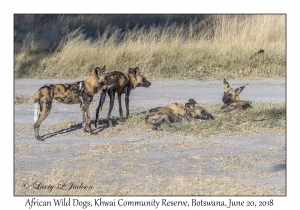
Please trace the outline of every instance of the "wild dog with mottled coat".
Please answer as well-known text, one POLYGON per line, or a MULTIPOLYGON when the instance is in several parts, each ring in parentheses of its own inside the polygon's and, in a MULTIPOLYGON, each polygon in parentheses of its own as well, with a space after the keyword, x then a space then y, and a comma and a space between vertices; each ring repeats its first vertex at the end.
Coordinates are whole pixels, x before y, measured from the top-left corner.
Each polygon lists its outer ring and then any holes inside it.
POLYGON ((132 90, 137 87, 148 87, 152 84, 146 78, 146 77, 141 74, 139 68, 138 67, 134 68, 130 68, 128 69, 128 73, 121 71, 115 71, 108 73, 110 77, 115 80, 113 85, 102 90, 98 107, 96 111, 95 127, 97 127, 99 111, 102 110, 102 107, 105 100, 106 94, 106 93, 109 95, 110 99, 110 105, 108 114, 107 119, 108 119, 109 127, 112 127, 111 113, 114 105, 115 97, 115 93, 119 94, 118 95, 119 110, 120 120, 122 123, 123 119, 123 112, 121 102, 121 96, 124 92, 125 93, 126 115, 127 119, 129 116, 129 97, 132 90))
POLYGON ((96 67, 94 71, 94 76, 91 77, 83 81, 76 82, 68 84, 55 84, 45 85, 38 90, 34 97, 34 101, 35 105, 34 110, 35 110, 34 119, 34 134, 36 139, 40 141, 44 141, 39 134, 39 129, 41 124, 45 118, 49 115, 52 106, 53 98, 58 102, 68 104, 76 104, 80 103, 80 107, 83 113, 83 126, 84 132, 88 132, 92 134, 90 119, 89 106, 92 101, 94 95, 99 92, 103 88, 105 88, 109 85, 113 84, 114 80, 110 77, 105 74, 105 66, 101 68, 96 67))
POLYGON ((192 119, 206 120, 210 119, 214 119, 212 115, 205 110, 202 106, 193 99, 188 99, 190 100, 186 103, 175 103, 171 104, 151 110, 150 111, 147 116, 146 115, 145 121, 148 127, 154 130, 156 129, 160 130, 163 123, 165 123, 170 127, 179 122, 183 119, 185 119, 189 121, 192 119))
POLYGON ((249 101, 245 101, 240 99, 239 95, 245 87, 246 86, 242 86, 240 87, 235 89, 230 87, 229 83, 228 83, 225 78, 223 81, 224 89, 224 94, 222 98, 224 105, 222 105, 221 110, 222 111, 228 113, 233 114, 242 110, 244 110, 251 107, 250 103, 249 101))

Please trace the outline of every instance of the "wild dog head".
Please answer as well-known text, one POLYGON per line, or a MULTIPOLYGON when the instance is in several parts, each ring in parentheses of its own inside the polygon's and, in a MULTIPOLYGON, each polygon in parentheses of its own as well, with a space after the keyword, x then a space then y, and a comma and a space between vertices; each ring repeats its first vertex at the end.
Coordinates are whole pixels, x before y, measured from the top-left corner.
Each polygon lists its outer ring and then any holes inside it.
POLYGON ((128 71, 129 75, 131 78, 131 80, 130 80, 132 84, 133 88, 138 87, 149 87, 151 84, 152 83, 148 81, 145 76, 143 76, 140 72, 139 68, 137 66, 136 68, 132 69, 134 68, 129 68, 128 71))
POLYGON ((189 99, 188 103, 185 104, 185 107, 190 117, 194 119, 206 120, 210 119, 214 119, 212 115, 209 113, 202 107, 193 99, 189 99))
POLYGON ((145 119, 145 121, 148 127, 149 128, 154 130, 159 128, 164 121, 164 118, 169 116, 167 116, 167 115, 159 110, 156 110, 152 111, 151 113, 151 110, 148 114, 145 119))
POLYGON ((223 103, 229 103, 233 101, 234 100, 240 100, 239 95, 245 87, 246 86, 242 86, 240 87, 235 89, 230 87, 229 83, 228 83, 225 78, 223 81, 224 89, 224 94, 222 98, 223 103))
POLYGON ((108 85, 112 85, 114 83, 114 79, 108 76, 105 71, 106 71, 106 67, 105 64, 102 68, 96 67, 94 71, 95 77, 97 78, 98 84, 96 85, 95 86, 100 89, 102 87, 108 85))

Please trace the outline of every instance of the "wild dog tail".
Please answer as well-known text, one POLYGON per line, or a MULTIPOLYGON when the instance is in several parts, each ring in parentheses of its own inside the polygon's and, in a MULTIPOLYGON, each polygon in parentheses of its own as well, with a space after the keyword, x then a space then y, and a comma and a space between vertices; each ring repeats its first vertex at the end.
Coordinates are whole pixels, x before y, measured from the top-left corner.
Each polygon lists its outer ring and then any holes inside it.
POLYGON ((40 112, 40 102, 39 91, 35 94, 34 99, 34 123, 36 122, 39 116, 40 112))
POLYGON ((105 101, 106 95, 106 90, 102 90, 100 98, 100 102, 99 103, 100 110, 102 110, 103 105, 105 101))
POLYGON ((95 127, 97 127, 98 119, 100 110, 102 110, 103 105, 105 101, 106 95, 107 90, 105 89, 103 89, 101 93, 100 98, 99 104, 96 110, 96 114, 95 123, 94 122, 95 127))

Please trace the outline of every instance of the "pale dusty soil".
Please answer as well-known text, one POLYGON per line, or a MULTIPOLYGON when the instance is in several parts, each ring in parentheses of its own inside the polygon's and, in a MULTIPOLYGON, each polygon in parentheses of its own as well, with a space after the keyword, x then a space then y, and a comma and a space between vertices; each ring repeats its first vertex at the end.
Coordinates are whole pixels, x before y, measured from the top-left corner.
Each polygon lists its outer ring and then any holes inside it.
MULTIPOLYGON (((128 129, 121 125, 116 125, 112 129, 102 125, 96 130, 96 135, 83 134, 80 123, 82 115, 78 105, 67 105, 55 103, 50 114, 42 124, 40 133, 46 142, 39 142, 34 139, 32 126, 33 122, 33 104, 22 104, 14 106, 14 165, 15 195, 286 195, 286 138, 285 133, 264 133, 248 136, 218 136, 207 139, 200 139, 190 136, 181 136, 163 131, 148 131, 144 124, 134 128, 128 129), (78 185, 93 186, 93 189, 79 189, 63 190, 57 188, 58 183, 66 183, 65 188, 69 187, 71 182, 78 185), (41 183, 38 189, 34 189, 34 183, 41 183), (54 189, 48 189, 53 185, 54 189)), ((192 98, 201 103, 220 103, 223 92, 222 81, 199 82, 195 81, 151 81, 152 85, 148 88, 138 88, 132 91, 130 98, 130 108, 132 113, 174 102, 182 102, 192 98)), ((247 86, 241 94, 241 98, 257 102, 278 102, 286 100, 285 91, 285 80, 228 81, 232 87, 247 86)), ((15 94, 21 94, 25 96, 32 96, 43 84, 71 82, 78 80, 15 80, 15 94)), ((95 117, 96 102, 99 98, 99 94, 94 97, 94 102, 91 106, 91 118, 95 117)), ((101 118, 106 118, 109 100, 107 96, 103 111, 99 114, 101 118)), ((113 116, 118 116, 118 105, 116 100, 113 116)))

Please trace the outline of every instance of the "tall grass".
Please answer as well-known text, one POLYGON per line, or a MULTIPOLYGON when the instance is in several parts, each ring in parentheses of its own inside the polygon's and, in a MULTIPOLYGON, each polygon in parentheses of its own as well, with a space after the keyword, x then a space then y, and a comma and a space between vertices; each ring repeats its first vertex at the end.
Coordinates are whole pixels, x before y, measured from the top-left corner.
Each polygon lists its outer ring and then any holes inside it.
POLYGON ((95 66, 107 65, 108 70, 125 70, 131 67, 138 66, 147 77, 154 78, 187 79, 205 80, 227 78, 231 79, 256 78, 271 78, 284 77, 286 70, 286 24, 285 15, 211 15, 204 20, 197 20, 191 21, 187 24, 175 24, 155 25, 148 27, 137 26, 133 29, 122 31, 114 26, 108 26, 104 32, 94 39, 85 35, 83 30, 79 29, 73 31, 66 36, 62 38, 55 52, 44 56, 40 53, 35 54, 27 50, 20 50, 15 56, 15 78, 73 78, 90 76, 92 71, 95 66), (250 60, 251 55, 261 49, 265 49, 265 55, 260 58, 250 60))

